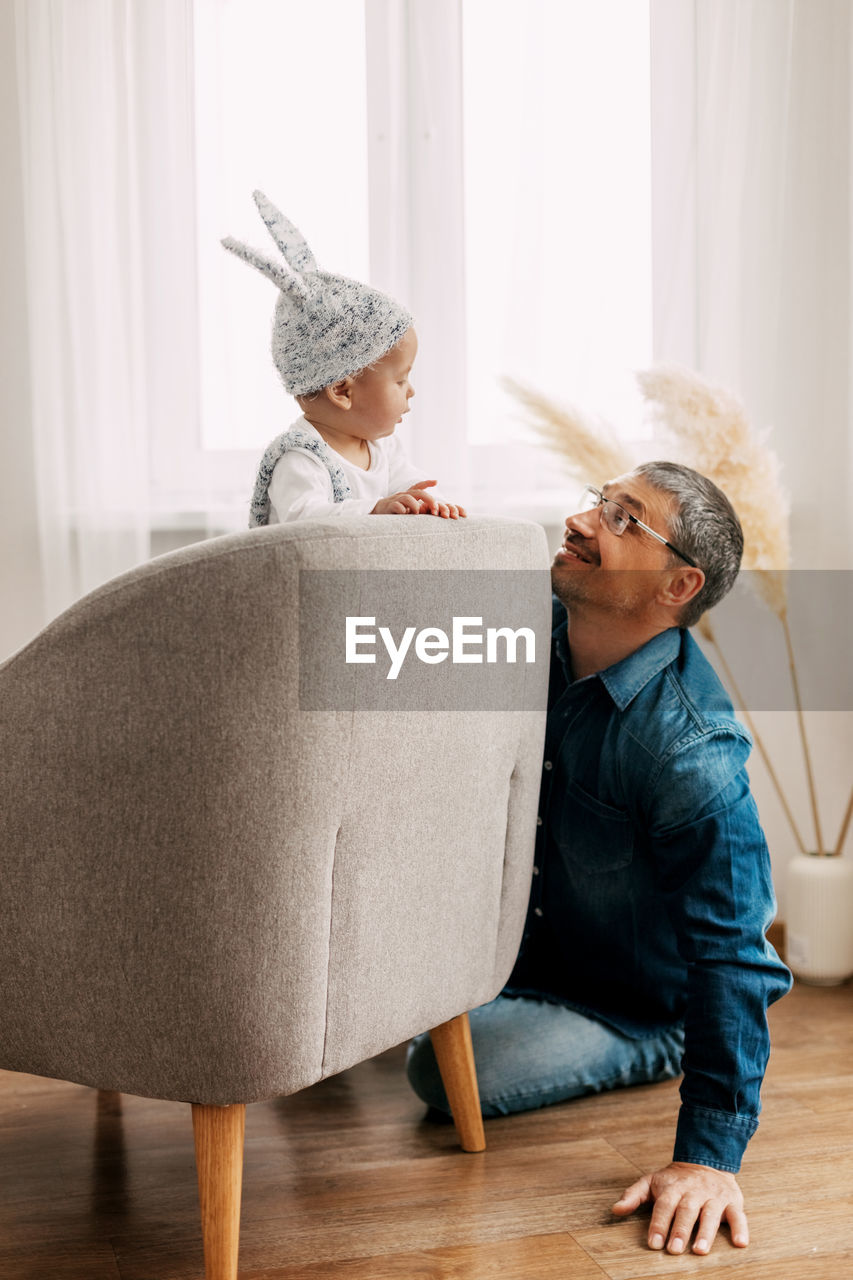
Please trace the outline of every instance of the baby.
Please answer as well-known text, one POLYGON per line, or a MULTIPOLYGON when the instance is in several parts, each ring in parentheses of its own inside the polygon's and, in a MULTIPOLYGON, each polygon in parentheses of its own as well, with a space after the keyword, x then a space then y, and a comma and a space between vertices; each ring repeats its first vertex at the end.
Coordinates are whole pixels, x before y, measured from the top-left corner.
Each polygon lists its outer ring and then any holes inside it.
POLYGON ((272 339, 272 355, 286 390, 296 398, 303 415, 268 446, 261 461, 251 505, 250 526, 362 514, 431 514, 453 519, 467 515, 463 507, 440 500, 427 491, 437 481, 421 479, 393 434, 414 392, 409 377, 418 348, 410 314, 391 297, 352 279, 319 271, 311 251, 300 232, 259 192, 253 193, 258 209, 284 260, 284 264, 229 237, 222 244, 271 279, 279 289, 272 339))

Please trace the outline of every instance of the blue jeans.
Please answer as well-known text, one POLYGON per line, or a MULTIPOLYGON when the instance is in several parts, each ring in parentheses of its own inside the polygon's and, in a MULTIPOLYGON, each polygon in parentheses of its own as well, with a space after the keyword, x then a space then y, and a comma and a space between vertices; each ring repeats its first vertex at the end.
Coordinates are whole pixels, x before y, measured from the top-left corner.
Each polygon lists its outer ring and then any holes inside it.
MULTIPOLYGON (((616 1087, 664 1080, 680 1074, 684 1040, 683 1030, 679 1027, 637 1041, 573 1010, 535 998, 501 996, 469 1013, 483 1116, 492 1117, 533 1109, 563 1100, 616 1087)), ((449 1107, 428 1032, 412 1040, 407 1055, 407 1075, 416 1094, 431 1107, 449 1114, 449 1107)))

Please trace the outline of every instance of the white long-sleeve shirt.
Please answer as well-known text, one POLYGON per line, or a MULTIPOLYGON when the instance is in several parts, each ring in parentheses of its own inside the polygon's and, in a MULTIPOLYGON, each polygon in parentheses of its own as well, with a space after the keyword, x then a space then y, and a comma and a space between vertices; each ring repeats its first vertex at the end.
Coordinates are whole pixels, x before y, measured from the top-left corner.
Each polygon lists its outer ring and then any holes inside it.
MULTIPOLYGON (((277 461, 269 487, 270 510, 269 524, 284 523, 300 519, 342 518, 370 513, 379 499, 405 490, 414 483, 427 478, 407 457, 396 434, 368 443, 370 466, 366 471, 350 462, 327 444, 327 448, 344 473, 352 495, 339 503, 333 500, 331 480, 327 467, 314 453, 297 447, 289 450, 277 461)), ((322 437, 303 416, 292 425, 322 441, 322 437)))

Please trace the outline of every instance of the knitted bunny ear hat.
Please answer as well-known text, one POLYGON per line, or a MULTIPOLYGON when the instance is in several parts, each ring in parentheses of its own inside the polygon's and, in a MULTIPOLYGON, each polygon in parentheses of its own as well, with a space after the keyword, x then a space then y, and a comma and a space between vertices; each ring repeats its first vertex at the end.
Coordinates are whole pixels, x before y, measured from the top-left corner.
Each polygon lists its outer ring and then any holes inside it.
POLYGON ((361 370, 382 357, 399 342, 413 322, 409 312, 389 296, 369 286, 346 277, 319 271, 312 252, 298 229, 274 207, 261 191, 254 191, 254 199, 268 231, 283 256, 283 263, 228 236, 221 244, 271 279, 280 291, 275 310, 272 338, 272 355, 287 392, 295 396, 308 395, 361 370))

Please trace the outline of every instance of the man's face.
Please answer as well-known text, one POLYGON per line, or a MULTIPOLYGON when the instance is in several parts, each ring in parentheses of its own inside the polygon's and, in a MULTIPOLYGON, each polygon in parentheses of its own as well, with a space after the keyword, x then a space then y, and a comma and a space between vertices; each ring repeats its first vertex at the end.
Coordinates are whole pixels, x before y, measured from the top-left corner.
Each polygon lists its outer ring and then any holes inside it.
MULTIPOLYGON (((632 523, 619 535, 614 534, 602 519, 603 507, 568 516, 563 544, 555 556, 551 569, 552 585, 555 593, 565 605, 589 603, 621 613, 639 613, 652 603, 672 563, 670 550, 632 523)), ((657 532, 668 538, 669 497, 657 490, 641 477, 628 473, 603 486, 602 492, 657 532)))

